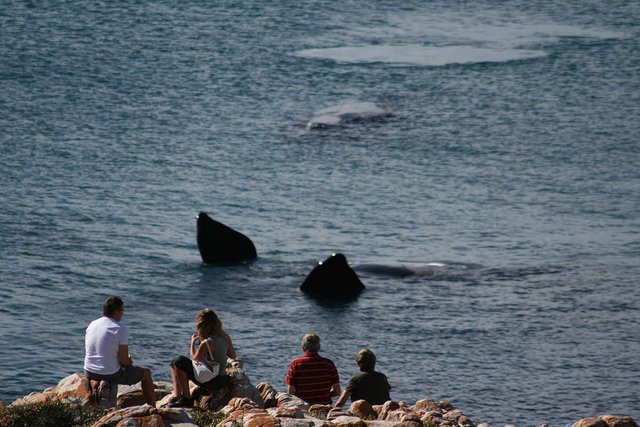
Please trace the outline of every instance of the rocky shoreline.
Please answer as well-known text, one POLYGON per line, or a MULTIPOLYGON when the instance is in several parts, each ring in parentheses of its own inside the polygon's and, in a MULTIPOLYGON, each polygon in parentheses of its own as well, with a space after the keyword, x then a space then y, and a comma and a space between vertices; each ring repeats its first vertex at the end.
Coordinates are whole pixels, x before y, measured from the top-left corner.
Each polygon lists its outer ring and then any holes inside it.
MULTIPOLYGON (((154 427, 197 427, 195 420, 198 414, 208 411, 216 414, 219 421, 215 425, 219 427, 400 427, 494 427, 487 423, 474 423, 461 410, 444 401, 418 400, 413 406, 403 402, 389 401, 382 405, 371 405, 364 401, 354 402, 346 411, 327 405, 310 405, 294 396, 276 391, 269 383, 260 383, 254 386, 240 367, 228 367, 227 374, 231 378, 228 389, 209 395, 194 385, 193 392, 195 403, 194 408, 165 408, 172 394, 172 384, 160 381, 155 383, 157 403, 155 408, 145 403, 139 386, 120 386, 117 395, 113 392, 110 399, 97 395, 91 384, 82 374, 76 373, 64 378, 55 386, 40 392, 34 392, 11 403, 8 408, 15 406, 55 402, 82 405, 101 405, 106 408, 106 414, 91 427, 149 426, 154 427)), ((585 418, 573 422, 570 427, 639 427, 631 417, 604 416, 585 418)), ((0 400, 0 410, 6 406, 0 400)))

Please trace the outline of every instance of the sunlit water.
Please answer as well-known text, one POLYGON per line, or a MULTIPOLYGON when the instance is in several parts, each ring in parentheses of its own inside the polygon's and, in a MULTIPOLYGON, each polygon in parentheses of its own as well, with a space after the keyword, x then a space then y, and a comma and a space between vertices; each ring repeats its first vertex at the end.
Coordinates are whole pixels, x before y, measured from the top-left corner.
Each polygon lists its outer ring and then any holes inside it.
POLYGON ((447 399, 477 422, 562 425, 578 417, 608 413, 640 417, 639 325, 640 186, 639 167, 640 104, 639 9, 638 2, 487 2, 453 5, 448 2, 335 2, 246 4, 241 2, 162 2, 124 5, 107 3, 9 2, 0 11, 0 394, 5 403, 82 369, 84 328, 100 313, 100 303, 110 292, 122 295, 127 305, 125 320, 132 332, 131 350, 136 363, 153 368, 155 379, 169 380, 168 362, 186 351, 196 311, 206 305, 218 310, 254 383, 267 381, 282 391, 288 361, 299 353, 299 337, 312 330, 322 337, 323 353, 337 362, 343 385, 355 367, 353 356, 360 347, 371 347, 393 387, 392 398, 412 403, 421 398, 447 399), (343 252, 352 264, 444 264, 426 275, 399 276, 359 272, 367 289, 354 303, 326 305, 304 296, 298 288, 314 264, 334 252, 343 252), (195 242, 195 216, 200 210, 248 235, 258 248, 259 260, 245 267, 202 266, 195 242), (320 116, 323 126, 307 126, 320 116))

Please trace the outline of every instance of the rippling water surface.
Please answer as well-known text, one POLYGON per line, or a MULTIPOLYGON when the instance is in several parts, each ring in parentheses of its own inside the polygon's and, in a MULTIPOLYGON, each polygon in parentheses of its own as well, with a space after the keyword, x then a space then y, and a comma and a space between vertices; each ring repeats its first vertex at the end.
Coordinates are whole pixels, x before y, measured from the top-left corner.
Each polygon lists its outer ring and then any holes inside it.
POLYGON ((353 354, 364 345, 374 350, 393 387, 392 398, 412 403, 421 398, 448 399, 477 422, 563 425, 578 417, 608 413, 640 417, 640 292, 638 285, 640 245, 640 56, 640 7, 637 2, 476 2, 471 5, 420 1, 272 2, 256 5, 235 2, 161 1, 120 5, 104 2, 8 2, 0 13, 0 394, 5 403, 82 369, 84 331, 107 294, 116 293, 125 299, 135 362, 153 368, 155 379, 169 380, 168 361, 186 350, 196 311, 206 305, 218 310, 254 382, 267 381, 282 391, 288 361, 299 353, 299 338, 311 330, 322 336, 323 353, 337 361, 343 384, 354 369, 353 354), (353 303, 326 305, 306 297, 297 289, 314 264, 334 252, 343 252, 352 263, 445 264, 432 274, 401 277, 360 271, 367 290, 353 303), (247 267, 202 266, 195 241, 195 216, 200 210, 252 237, 260 258, 247 267), (321 115, 323 126, 306 126, 321 115))

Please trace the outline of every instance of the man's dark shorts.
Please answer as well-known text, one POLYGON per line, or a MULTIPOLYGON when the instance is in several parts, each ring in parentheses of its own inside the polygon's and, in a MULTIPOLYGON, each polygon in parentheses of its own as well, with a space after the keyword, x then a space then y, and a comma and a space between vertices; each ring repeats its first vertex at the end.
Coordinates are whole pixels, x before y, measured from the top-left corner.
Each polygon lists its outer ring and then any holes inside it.
POLYGON ((107 381, 107 382, 116 384, 133 385, 141 382, 144 375, 144 368, 138 367, 133 365, 126 368, 122 368, 114 374, 107 375, 103 375, 85 371, 87 379, 92 380, 107 381))

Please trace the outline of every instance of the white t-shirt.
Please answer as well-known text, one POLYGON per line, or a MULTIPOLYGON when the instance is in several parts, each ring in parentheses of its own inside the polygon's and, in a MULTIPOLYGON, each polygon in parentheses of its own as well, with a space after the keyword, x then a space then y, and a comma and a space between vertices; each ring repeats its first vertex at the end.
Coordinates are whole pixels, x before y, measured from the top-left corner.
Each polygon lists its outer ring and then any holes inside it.
POLYGON ((109 317, 104 316, 90 323, 86 330, 85 341, 85 352, 84 369, 90 372, 103 375, 110 375, 115 373, 121 368, 118 358, 119 345, 128 345, 129 332, 126 326, 109 317))

